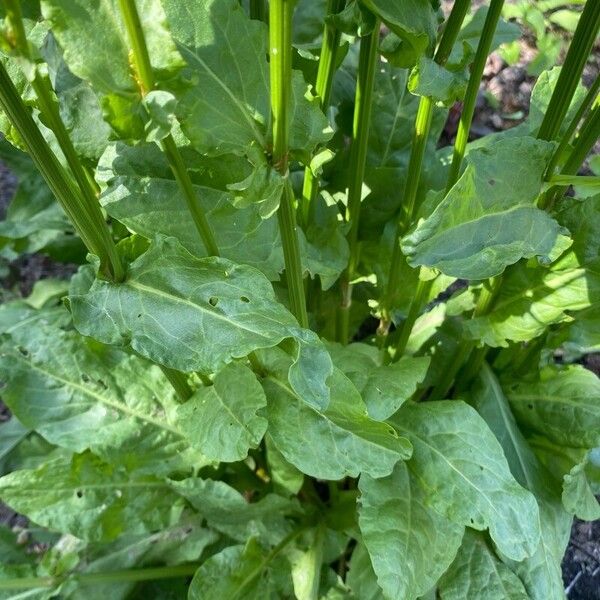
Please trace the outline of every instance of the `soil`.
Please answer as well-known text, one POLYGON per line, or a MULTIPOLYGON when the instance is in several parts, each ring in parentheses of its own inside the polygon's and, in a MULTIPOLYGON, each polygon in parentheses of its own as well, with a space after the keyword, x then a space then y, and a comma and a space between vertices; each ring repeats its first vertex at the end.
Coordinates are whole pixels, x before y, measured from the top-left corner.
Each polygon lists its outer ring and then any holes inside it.
MULTIPOLYGON (((474 138, 515 126, 527 116, 530 94, 536 79, 527 74, 527 65, 535 50, 526 36, 522 41, 521 58, 517 65, 507 66, 496 52, 489 59, 485 70, 471 133, 474 138), (492 107, 488 100, 492 95, 498 106, 492 107)), ((600 600, 600 522, 583 522, 575 519, 568 548, 562 564, 563 579, 568 600, 600 600)), ((26 255, 11 263, 8 276, 0 280, 0 297, 9 297, 16 293, 28 295, 36 281, 50 277, 67 278, 74 272, 74 266, 57 263, 44 255, 26 255)), ((0 218, 3 217, 16 185, 15 177, 0 163, 0 218)), ((26 519, 0 503, 0 524, 12 527, 22 527, 26 525, 26 519)), ((442 145, 453 143, 461 108, 456 106, 451 112, 443 134, 442 145)), ((599 72, 600 52, 596 52, 584 75, 584 81, 589 84, 599 72)), ((585 356, 584 365, 600 376, 600 354, 585 356)), ((0 401, 0 422, 8 419, 10 414, 0 401)), ((443 9, 447 11, 453 2, 442 0, 443 9)), ((483 0, 474 0, 473 5, 478 6, 484 4, 483 0)), ((595 153, 600 151, 600 143, 595 149, 595 153)))

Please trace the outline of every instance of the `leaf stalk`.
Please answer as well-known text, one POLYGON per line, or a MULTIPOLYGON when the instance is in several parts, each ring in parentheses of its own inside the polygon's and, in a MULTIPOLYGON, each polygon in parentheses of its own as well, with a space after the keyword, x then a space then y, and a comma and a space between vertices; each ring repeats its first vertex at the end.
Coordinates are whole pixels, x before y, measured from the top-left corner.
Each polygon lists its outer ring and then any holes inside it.
POLYGON ((348 171, 350 176, 346 216, 346 220, 350 225, 348 236, 349 252, 349 263, 340 280, 342 297, 338 315, 338 341, 345 344, 349 342, 349 317, 352 299, 352 281, 356 276, 359 257, 359 245, 358 238, 363 184, 371 116, 374 81, 378 55, 379 21, 376 20, 371 33, 360 40, 358 76, 355 97, 355 104, 353 120, 353 132, 348 171))
POLYGON ((91 199, 76 188, 45 140, 20 96, 2 63, 0 63, 0 106, 8 117, 22 139, 30 156, 46 181, 53 194, 73 224, 78 234, 90 252, 99 257, 101 272, 112 281, 122 281, 126 274, 99 205, 95 198, 91 199))
POLYGON ((491 0, 473 63, 466 92, 454 147, 453 156, 446 187, 446 195, 458 180, 467 145, 483 71, 490 51, 496 29, 505 0, 491 0))
MULTIPOLYGON (((184 198, 197 230, 209 255, 219 256, 219 250, 211 227, 203 209, 199 203, 190 177, 182 156, 171 134, 168 134, 161 142, 161 147, 167 159, 184 198)), ((128 34, 136 70, 137 77, 142 97, 155 88, 155 81, 147 46, 138 12, 134 0, 119 0, 119 5, 128 34)))
MULTIPOLYGON (((383 348, 391 322, 390 312, 393 302, 393 297, 399 285, 400 265, 403 258, 400 248, 400 239, 413 220, 417 194, 421 177, 423 161, 432 121, 434 105, 432 98, 423 96, 420 100, 415 122, 411 147, 411 152, 407 174, 407 181, 399 219, 396 228, 387 286, 382 296, 380 324, 378 330, 379 343, 383 348)), ((472 0, 457 0, 454 4, 434 57, 435 62, 442 66, 447 62, 472 0)), ((421 307, 431 288, 432 282, 419 280, 415 294, 411 302, 407 316, 403 324, 398 344, 394 355, 396 360, 400 358, 406 346, 414 323, 418 317, 421 307)))
MULTIPOLYGON (((345 0, 327 0, 326 15, 318 68, 315 84, 315 93, 319 101, 319 105, 324 112, 329 107, 334 74, 335 74, 341 33, 332 21, 327 19, 328 15, 336 14, 342 10, 345 4, 345 0)), ((319 178, 313 174, 311 168, 307 165, 304 174, 301 209, 300 213, 302 222, 305 227, 308 223, 310 218, 310 212, 318 193, 319 187, 319 178)))
POLYGON ((284 255, 287 283, 290 300, 291 310, 302 327, 308 327, 308 320, 303 283, 303 275, 296 219, 295 201, 288 170, 289 123, 290 113, 292 60, 292 28, 293 0, 272 0, 269 4, 270 84, 273 142, 273 165, 286 180, 277 214, 284 255))
POLYGON ((538 133, 538 139, 551 141, 557 139, 559 132, 572 100, 574 94, 581 77, 585 64, 593 46, 600 27, 600 2, 593 0, 585 3, 557 82, 538 133))
POLYGON ((104 572, 92 573, 75 573, 62 577, 38 577, 10 578, 0 580, 0 590, 10 590, 44 588, 53 588, 70 579, 74 579, 82 584, 101 584, 117 582, 136 582, 172 578, 188 577, 194 574, 198 568, 200 564, 184 564, 180 565, 104 572))

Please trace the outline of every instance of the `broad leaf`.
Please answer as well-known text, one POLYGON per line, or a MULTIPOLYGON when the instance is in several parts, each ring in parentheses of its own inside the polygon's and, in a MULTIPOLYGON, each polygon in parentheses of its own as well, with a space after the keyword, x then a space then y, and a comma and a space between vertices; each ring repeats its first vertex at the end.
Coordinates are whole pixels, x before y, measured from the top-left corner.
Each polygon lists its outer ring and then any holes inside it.
POLYGON ((204 562, 193 577, 188 596, 189 600, 203 600, 207 598, 221 598, 231 600, 264 600, 272 597, 274 590, 274 585, 266 571, 269 565, 266 561, 266 554, 255 539, 250 539, 245 546, 240 545, 227 547, 204 562))
MULTIPOLYGON (((20 423, 15 416, 6 421, 0 423, 0 465, 4 460, 29 434, 31 430, 20 423)), ((3 400, 5 401, 4 393, 3 395, 3 400)))
POLYGON ((276 300, 271 285, 261 272, 248 266, 237 265, 226 259, 213 257, 199 258, 192 256, 174 238, 156 239, 149 250, 130 265, 127 278, 123 283, 117 284, 95 279, 87 292, 82 293, 89 275, 84 269, 75 280, 70 302, 75 325, 80 332, 104 343, 120 345, 129 344, 140 354, 155 362, 182 371, 216 372, 233 359, 245 357, 255 349, 273 347, 288 337, 298 342, 297 358, 290 368, 289 376, 292 386, 308 402, 317 406, 327 406, 329 391, 325 382, 331 370, 331 360, 315 333, 300 328, 292 315, 276 300))
MULTIPOLYGON (((133 147, 118 143, 107 148, 100 162, 97 175, 104 189, 101 200, 108 213, 126 225, 131 231, 151 239, 158 234, 176 237, 187 250, 198 256, 205 256, 207 252, 195 226, 191 220, 185 200, 163 153, 155 144, 141 144, 133 147)), ((196 195, 217 238, 221 255, 233 261, 257 267, 271 280, 277 280, 284 264, 276 218, 262 219, 256 207, 237 208, 232 205, 233 194, 226 189, 228 184, 247 173, 249 165, 243 158, 230 156, 213 159, 201 155, 188 148, 181 148, 182 154, 193 182, 196 195)))
POLYGON ((197 478, 188 478, 181 481, 169 481, 171 488, 184 497, 204 516, 211 527, 238 541, 243 541, 252 535, 270 543, 289 532, 289 526, 285 519, 286 515, 295 515, 300 511, 297 502, 274 494, 269 494, 256 502, 249 503, 243 495, 223 481, 197 478))
POLYGON ((472 319, 465 325, 470 335, 492 346, 507 345, 507 340, 518 341, 527 341, 543 333, 549 325, 571 320, 570 313, 595 306, 600 300, 600 261, 597 256, 600 251, 600 195, 582 202, 567 198, 557 216, 559 223, 570 230, 574 238, 573 244, 548 268, 539 265, 521 264, 516 266, 508 273, 500 289, 492 311, 487 315, 472 319))
POLYGON ((454 102, 462 100, 465 93, 468 79, 463 72, 453 72, 441 66, 431 59, 425 56, 420 59, 416 66, 412 69, 408 83, 408 89, 413 95, 431 97, 434 101, 446 106, 451 106, 454 102))
POLYGON ((430 506, 429 492, 417 473, 413 471, 409 462, 408 466, 402 463, 397 464, 391 476, 381 479, 375 479, 363 474, 358 482, 361 493, 359 500, 359 523, 364 543, 369 553, 377 579, 387 598, 394 600, 405 600, 417 598, 429 590, 452 562, 461 543, 464 527, 448 519, 430 506))
POLYGON ((377 577, 374 571, 369 554, 363 542, 359 542, 354 549, 346 579, 346 582, 355 596, 364 600, 384 600, 383 592, 377 582, 377 577))
POLYGON ((575 515, 582 520, 592 521, 600 519, 600 504, 594 495, 586 475, 586 467, 588 463, 587 455, 584 460, 574 465, 572 469, 564 477, 562 499, 566 510, 575 515))
POLYGON ((109 541, 125 534, 143 534, 174 524, 178 519, 184 506, 183 501, 162 480, 128 471, 122 467, 114 467, 104 463, 88 452, 69 459, 58 459, 47 462, 35 470, 16 471, 0 478, 0 499, 16 511, 26 516, 32 521, 55 531, 68 532, 82 539, 90 541, 109 541))
POLYGON ((522 582, 509 568, 498 559, 482 534, 467 530, 456 558, 448 570, 441 579, 438 590, 441 600, 463 600, 467 598, 471 600, 529 600, 529 596, 526 592, 522 582))
POLYGON ((402 357, 398 362, 387 365, 380 365, 380 353, 377 348, 363 344, 358 343, 344 346, 330 344, 328 347, 334 363, 352 382, 360 393, 363 400, 366 405, 370 417, 380 421, 384 421, 394 414, 415 392, 419 383, 423 381, 430 361, 429 357, 402 357))
POLYGON ((539 382, 507 382, 506 393, 518 421, 527 427, 545 436, 556 444, 580 448, 592 448, 600 445, 600 379, 592 372, 579 365, 573 365, 563 368, 547 368, 541 372, 539 382))
POLYGON ((469 154, 467 167, 463 175, 429 217, 417 224, 416 228, 402 240, 402 249, 411 264, 434 267, 448 275, 468 279, 482 279, 498 275, 508 266, 523 258, 537 256, 548 258, 562 229, 548 214, 534 206, 541 189, 546 163, 553 148, 551 144, 527 137, 500 139, 493 147, 480 149, 469 154))
MULTIPOLYGON (((447 64, 453 67, 463 66, 469 63, 474 56, 480 39, 487 14, 488 6, 482 6, 471 16, 467 15, 453 47, 447 64)), ((494 32, 491 47, 492 51, 502 44, 508 43, 518 39, 521 34, 521 28, 516 22, 508 22, 501 18, 498 22, 494 32)))
POLYGON ((35 430, 52 443, 78 453, 89 449, 108 462, 155 474, 190 468, 207 462, 200 452, 193 451, 182 430, 177 426, 175 414, 177 403, 173 390, 159 369, 138 358, 116 351, 94 347, 76 333, 39 325, 13 330, 12 335, 1 340, 0 375, 4 381, 3 400, 19 420, 27 427, 35 430))
POLYGON ((265 444, 267 461, 269 469, 269 474, 273 482, 275 491, 284 495, 293 495, 298 493, 303 485, 304 479, 303 473, 287 461, 272 441, 271 437, 267 434, 265 437, 265 444))
POLYGON ((49 188, 29 157, 3 140, 0 144, 0 158, 18 178, 17 188, 7 209, 5 217, 0 223, 0 245, 3 253, 12 259, 10 252, 37 252, 54 242, 63 239, 65 232, 72 234, 73 229, 60 206, 55 200, 49 188))
POLYGON ((481 417, 469 406, 460 401, 441 401, 421 404, 408 403, 403 406, 392 421, 397 430, 409 438, 414 446, 413 456, 408 466, 414 476, 418 477, 425 491, 428 503, 442 514, 455 522, 481 530, 487 527, 495 543, 504 554, 516 560, 521 560, 532 554, 537 546, 540 534, 537 518, 538 509, 533 495, 524 489, 513 479, 500 445, 481 417))
MULTIPOLYGON (((268 136, 270 117, 267 30, 262 22, 249 19, 236 0, 164 0, 164 5, 173 34, 181 52, 189 67, 188 75, 192 83, 191 89, 182 95, 179 111, 183 129, 196 148, 203 153, 217 155, 230 153, 251 154, 254 162, 264 164, 265 158, 259 155, 268 148, 268 136)), ((304 96, 306 87, 300 73, 294 71, 290 104, 290 148, 307 160, 315 146, 328 140, 330 136, 327 121, 316 102, 311 102, 304 96)))
POLYGON ((336 368, 330 380, 331 398, 327 410, 320 411, 306 403, 286 382, 282 377, 285 373, 285 361, 278 360, 281 364, 263 382, 268 404, 267 415, 269 422, 269 433, 276 447, 287 460, 305 474, 322 479, 340 479, 346 476, 356 477, 361 471, 376 477, 388 475, 392 470, 395 463, 410 456, 411 447, 406 438, 398 436, 389 425, 375 421, 367 416, 366 408, 353 384, 336 368))
POLYGON ((500 443, 515 479, 534 494, 539 505, 538 524, 541 534, 539 545, 532 556, 519 563, 508 563, 522 580, 530 597, 534 600, 560 600, 564 598, 561 568, 561 562, 570 534, 571 519, 562 506, 560 495, 560 487, 553 474, 546 470, 536 457, 518 428, 502 389, 491 369, 485 363, 478 379, 472 390, 472 401, 500 443))
POLYGON ((362 0, 366 7, 385 22, 388 27, 395 33, 402 42, 402 46, 399 52, 399 59, 403 66, 409 66, 431 46, 435 43, 435 15, 430 0, 412 0, 399 3, 392 0, 362 0))
POLYGON ((231 363, 218 372, 211 386, 201 388, 184 404, 177 407, 176 424, 186 436, 190 444, 198 449, 206 458, 217 461, 232 462, 246 458, 249 449, 257 447, 267 429, 267 420, 257 413, 267 404, 262 388, 250 368, 238 363, 231 363))
MULTIPOLYGON (((91 3, 85 0, 42 0, 42 11, 63 50, 65 63, 76 76, 90 83, 92 87, 103 95, 102 103, 105 116, 113 128, 123 137, 143 137, 144 113, 141 104, 141 91, 129 59, 130 45, 125 25, 121 16, 119 5, 115 0, 95 0, 91 3)), ((155 77, 160 82, 169 79, 181 69, 184 63, 169 34, 163 9, 159 0, 136 0, 143 31, 155 77)))
MULTIPOLYGON (((174 565, 198 560, 208 546, 217 541, 218 535, 213 531, 202 526, 202 517, 183 514, 180 522, 175 525, 141 535, 129 536, 121 536, 112 543, 90 543, 82 550, 80 561, 75 573, 95 573, 133 568, 160 563, 174 565)), ((109 597, 113 600, 129 598, 136 583, 127 581, 114 581, 85 583, 75 577, 66 582, 61 589, 61 597, 75 600, 84 597, 88 600, 104 600, 109 597)))

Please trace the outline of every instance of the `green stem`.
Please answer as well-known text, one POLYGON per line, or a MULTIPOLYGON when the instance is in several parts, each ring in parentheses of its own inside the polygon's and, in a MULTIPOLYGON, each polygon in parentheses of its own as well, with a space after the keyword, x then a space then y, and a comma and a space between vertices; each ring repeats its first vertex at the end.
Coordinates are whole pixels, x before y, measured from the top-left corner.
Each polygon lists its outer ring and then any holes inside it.
MULTIPOLYGON (((329 105, 334 73, 335 74, 341 31, 326 17, 341 11, 345 4, 345 0, 328 0, 326 11, 326 16, 320 55, 317 75, 315 85, 315 92, 322 110, 326 109, 329 105)), ((311 167, 307 166, 304 172, 304 177, 301 208, 301 217, 304 227, 309 223, 310 211, 318 194, 319 186, 319 178, 313 174, 311 167)))
MULTIPOLYGON (((385 341, 391 322, 390 310, 393 304, 393 297, 399 285, 400 267, 403 256, 400 249, 400 239, 413 220, 417 194, 421 176, 423 161, 432 120, 434 103, 430 97, 421 97, 416 117, 411 147, 411 154, 407 174, 407 180, 399 219, 397 223, 387 286, 382 298, 381 313, 381 320, 378 330, 381 347, 385 346, 385 341)), ((448 59, 472 0, 456 0, 448 19, 437 50, 433 59, 440 65, 444 65, 448 59)), ((409 308, 408 315, 402 326, 400 341, 405 340, 402 349, 396 352, 395 357, 399 358, 403 351, 415 321, 419 314, 421 306, 414 306, 416 302, 421 302, 428 292, 424 288, 431 288, 432 283, 419 282, 419 286, 409 308)))
POLYGON ((249 10, 250 18, 253 19, 262 21, 266 23, 268 19, 268 11, 267 4, 266 0, 250 0, 249 5, 249 10))
MULTIPOLYGON (((575 143, 568 158, 563 167, 559 176, 563 177, 576 175, 594 145, 600 137, 600 101, 596 101, 581 127, 575 143)), ((546 194, 541 196, 539 203, 540 207, 550 211, 556 202, 563 196, 569 185, 560 185, 559 187, 550 189, 546 194)))
MULTIPOLYGON (((214 235, 194 190, 193 184, 180 152, 172 136, 170 134, 161 141, 161 146, 185 200, 197 230, 209 255, 219 256, 219 252, 214 235)), ((119 5, 127 31, 132 50, 136 73, 142 97, 155 88, 155 82, 152 67, 139 16, 134 0, 119 0, 119 5)))
POLYGON ((434 278, 426 281, 419 279, 417 286, 410 304, 406 319, 402 324, 397 342, 394 348, 393 362, 398 361, 403 355, 411 333, 415 323, 420 314, 422 308, 426 303, 428 297, 433 285, 434 278))
POLYGON ((172 136, 170 134, 161 141, 161 146, 173 173, 186 201, 188 209, 209 255, 219 256, 219 250, 212 229, 200 204, 194 190, 192 182, 182 156, 172 136))
POLYGON ((3 110, 21 137, 29 154, 46 181, 52 192, 73 224, 78 234, 90 252, 99 257, 101 272, 108 278, 114 281, 121 281, 125 275, 124 269, 97 201, 90 202, 73 184, 42 135, 5 69, 4 65, 0 63, 0 106, 3 110))
POLYGON ((38 100, 38 105, 46 123, 54 133, 65 158, 82 193, 88 203, 96 203, 97 186, 87 170, 80 161, 60 114, 60 108, 49 78, 47 74, 42 74, 34 62, 26 35, 19 2, 15 0, 4 0, 7 10, 7 14, 12 32, 11 43, 21 56, 33 66, 34 72, 31 84, 38 100))
POLYGON ((538 138, 544 140, 555 140, 559 133, 560 129, 571 103, 574 94, 581 77, 585 64, 595 41, 600 25, 600 2, 596 0, 589 0, 585 4, 558 79, 543 120, 538 133, 538 138))
POLYGON ((348 344, 349 336, 349 317, 352 294, 352 281, 356 275, 359 257, 358 235, 360 219, 362 187, 364 178, 372 104, 373 87, 378 55, 379 23, 377 19, 369 36, 361 38, 360 45, 358 75, 355 97, 355 104, 353 122, 353 136, 350 150, 348 200, 346 215, 346 220, 350 225, 348 236, 349 252, 349 263, 341 278, 341 292, 342 298, 339 310, 339 320, 338 341, 348 344))
MULTIPOLYGON (((393 305, 393 300, 399 286, 400 272, 400 267, 403 256, 400 247, 400 240, 412 220, 422 168, 423 161, 431 124, 433 112, 433 100, 429 97, 421 97, 416 117, 407 176, 406 186, 399 219, 396 225, 388 282, 382 299, 381 314, 380 334, 386 336, 391 320, 391 315, 390 311, 393 305)), ((416 320, 420 306, 413 310, 414 299, 408 311, 416 320)), ((408 329, 408 335, 414 323, 407 318, 403 325, 403 329, 408 329)))
POLYGON ((551 178, 557 166, 563 157, 568 146, 581 120, 589 109, 597 99, 600 88, 600 76, 596 76, 594 82, 588 91, 586 96, 565 132, 561 137, 559 145, 554 153, 546 171, 546 179, 551 178))
POLYGON ((503 6, 505 0, 491 0, 473 63, 464 101, 463 108, 454 147, 453 156, 446 187, 446 194, 451 189, 458 179, 467 144, 483 72, 491 47, 494 35, 503 6))
POLYGON ((44 588, 51 588, 59 585, 68 579, 73 579, 82 584, 101 584, 117 582, 136 582, 170 578, 188 577, 194 574, 198 568, 199 564, 186 564, 182 565, 126 570, 92 573, 75 573, 62 577, 32 577, 4 579, 0 580, 0 590, 10 590, 44 588))
POLYGON ((293 192, 289 178, 287 178, 277 214, 283 249, 286 268, 286 274, 291 310, 302 327, 308 328, 308 320, 303 283, 301 260, 298 238, 293 192))
MULTIPOLYGON (((476 343, 468 339, 463 339, 460 343, 458 348, 455 352, 452 362, 445 370, 440 379, 434 387, 429 398, 431 400, 439 400, 445 398, 453 384, 457 374, 467 359, 475 348, 476 343)), ((479 295, 477 303, 473 312, 472 318, 476 318, 488 313, 493 306, 498 291, 502 281, 502 276, 498 276, 490 280, 483 286, 479 295)), ((480 357, 482 361, 488 348, 484 348, 483 353, 480 357)))
POLYGON ((293 0, 271 0, 269 17, 271 102, 273 135, 273 164, 285 181, 284 188, 278 213, 278 220, 284 255, 286 275, 291 307, 293 313, 302 327, 308 327, 308 321, 303 284, 303 278, 293 193, 288 170, 288 146, 291 91, 292 29, 293 0))

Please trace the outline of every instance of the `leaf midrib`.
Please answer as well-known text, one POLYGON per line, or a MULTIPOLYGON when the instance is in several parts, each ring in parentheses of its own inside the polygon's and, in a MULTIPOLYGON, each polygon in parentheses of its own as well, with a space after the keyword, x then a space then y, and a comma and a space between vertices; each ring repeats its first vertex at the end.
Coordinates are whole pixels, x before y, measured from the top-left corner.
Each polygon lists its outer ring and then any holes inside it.
POLYGON ((92 398, 100 403, 111 407, 130 416, 149 423, 159 428, 174 434, 185 440, 185 436, 177 429, 150 416, 135 410, 126 404, 109 399, 89 389, 74 381, 64 378, 57 374, 47 370, 32 362, 26 361, 23 356, 17 353, 13 353, 13 356, 27 365, 27 367, 43 374, 92 398))

